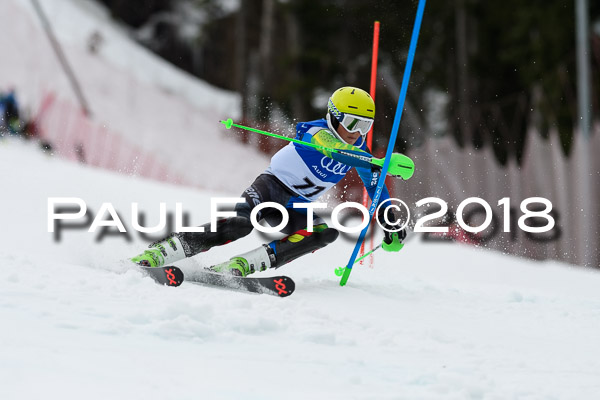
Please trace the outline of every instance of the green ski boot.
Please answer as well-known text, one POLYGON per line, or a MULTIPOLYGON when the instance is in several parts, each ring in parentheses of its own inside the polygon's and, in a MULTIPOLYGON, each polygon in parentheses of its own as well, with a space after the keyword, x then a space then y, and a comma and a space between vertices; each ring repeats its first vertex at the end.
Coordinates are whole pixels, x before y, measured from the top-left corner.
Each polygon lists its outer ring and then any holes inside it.
POLYGON ((275 261, 275 257, 271 249, 266 245, 262 245, 261 247, 232 258, 228 261, 216 265, 209 268, 209 270, 218 273, 244 277, 257 271, 265 271, 273 265, 275 261))
POLYGON ((131 259, 131 261, 141 266, 148 267, 161 267, 168 264, 171 264, 186 257, 183 247, 179 238, 175 235, 161 241, 153 243, 149 246, 149 249, 131 259))

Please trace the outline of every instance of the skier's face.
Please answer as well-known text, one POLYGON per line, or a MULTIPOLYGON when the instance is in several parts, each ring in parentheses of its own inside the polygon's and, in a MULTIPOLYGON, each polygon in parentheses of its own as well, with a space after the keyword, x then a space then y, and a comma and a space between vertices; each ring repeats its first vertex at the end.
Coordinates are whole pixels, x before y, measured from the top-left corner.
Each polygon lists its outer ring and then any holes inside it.
POLYGON ((351 145, 354 145, 360 137, 361 136, 359 131, 354 132, 350 132, 340 123, 337 128, 337 132, 342 139, 346 142, 351 145))

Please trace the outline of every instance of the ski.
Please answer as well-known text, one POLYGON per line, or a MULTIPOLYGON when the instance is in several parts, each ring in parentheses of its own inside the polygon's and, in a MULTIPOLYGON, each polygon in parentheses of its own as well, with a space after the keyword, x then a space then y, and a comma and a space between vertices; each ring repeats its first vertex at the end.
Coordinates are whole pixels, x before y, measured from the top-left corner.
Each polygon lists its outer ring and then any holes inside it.
POLYGON ((180 286, 184 281, 239 291, 271 295, 279 297, 286 297, 291 295, 295 289, 295 284, 293 280, 286 276, 262 277, 242 277, 226 275, 204 270, 200 270, 184 275, 181 269, 175 266, 165 266, 163 267, 139 267, 144 274, 150 277, 159 284, 174 287, 180 286))
POLYGON ((158 284, 175 287, 180 286, 184 279, 184 275, 180 268, 174 266, 154 267, 147 267, 139 266, 140 270, 146 275, 150 277, 155 280, 158 284))
POLYGON ((229 289, 238 291, 265 294, 281 297, 286 297, 291 295, 295 289, 295 284, 293 280, 286 276, 260 277, 242 277, 226 275, 204 270, 199 270, 192 273, 186 273, 185 281, 193 282, 211 286, 229 289))

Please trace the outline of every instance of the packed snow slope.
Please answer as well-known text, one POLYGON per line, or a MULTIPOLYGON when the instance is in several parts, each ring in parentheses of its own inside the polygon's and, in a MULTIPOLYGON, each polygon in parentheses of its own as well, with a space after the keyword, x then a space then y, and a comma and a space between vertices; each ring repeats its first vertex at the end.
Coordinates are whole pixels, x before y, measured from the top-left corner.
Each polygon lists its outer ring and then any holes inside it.
MULTIPOLYGON (((118 235, 100 239, 85 230, 65 230, 59 243, 47 229, 47 197, 78 197, 84 199, 95 216, 102 202, 111 202, 131 229, 130 203, 137 201, 148 216, 146 226, 158 222, 158 202, 165 202, 172 211, 176 202, 182 202, 192 225, 208 221, 210 196, 236 196, 240 193, 205 193, 113 174, 46 156, 30 143, 0 139, 0 180, 3 190, 0 200, 0 262, 0 398, 7 399, 324 399, 592 399, 600 393, 600 342, 595 338, 600 321, 600 274, 553 263, 536 263, 459 245, 427 244, 415 236, 399 254, 377 253, 374 268, 356 267, 346 287, 340 287, 332 269, 345 263, 353 246, 349 240, 340 240, 277 271, 296 279, 297 292, 287 299, 240 293, 184 283, 180 288, 161 287, 134 270, 127 270, 119 261, 140 252, 146 244, 132 231, 130 243, 118 235)), ((255 234, 181 263, 184 271, 217 262, 266 240, 255 234)))

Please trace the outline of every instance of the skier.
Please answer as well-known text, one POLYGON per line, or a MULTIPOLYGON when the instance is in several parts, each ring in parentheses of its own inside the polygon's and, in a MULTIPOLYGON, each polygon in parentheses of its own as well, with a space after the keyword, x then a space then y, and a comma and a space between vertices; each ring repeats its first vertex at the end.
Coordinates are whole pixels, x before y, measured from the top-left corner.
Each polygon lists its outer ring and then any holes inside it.
MULTIPOLYGON (((244 277, 258 270, 263 271, 269 268, 277 268, 301 256, 322 248, 337 239, 339 233, 336 229, 328 227, 324 220, 314 213, 312 233, 306 230, 307 218, 306 209, 292 207, 294 203, 306 203, 314 201, 341 180, 351 168, 355 167, 369 194, 373 198, 381 168, 361 159, 321 149, 290 143, 274 155, 269 166, 242 194, 244 202, 236 205, 235 209, 237 216, 217 221, 216 232, 210 232, 210 224, 204 225, 204 232, 190 232, 174 233, 164 240, 152 244, 143 253, 131 259, 134 263, 148 267, 161 267, 206 251, 215 246, 226 244, 248 235, 253 229, 250 219, 251 210, 262 202, 274 202, 283 205, 288 211, 290 222, 280 231, 288 236, 234 257, 223 263, 210 267, 211 271, 244 277)), ((351 87, 342 87, 334 92, 328 102, 328 111, 325 118, 308 122, 299 122, 296 127, 296 139, 331 149, 343 150, 348 153, 372 157, 364 139, 374 122, 375 104, 370 95, 362 89, 351 87)), ((387 222, 382 212, 377 216, 384 229, 385 235, 382 246, 386 251, 398 251, 406 235, 406 231, 392 232, 396 217, 388 209, 387 222)), ((263 208, 257 215, 257 220, 265 220, 271 227, 281 224, 282 214, 273 208, 263 208)), ((390 197, 385 185, 380 200, 384 201, 390 197)))

